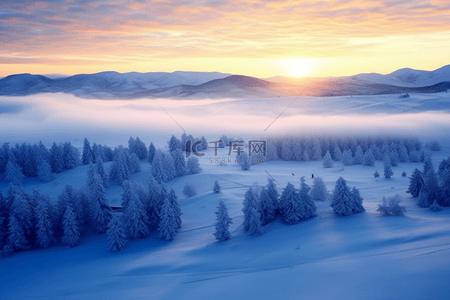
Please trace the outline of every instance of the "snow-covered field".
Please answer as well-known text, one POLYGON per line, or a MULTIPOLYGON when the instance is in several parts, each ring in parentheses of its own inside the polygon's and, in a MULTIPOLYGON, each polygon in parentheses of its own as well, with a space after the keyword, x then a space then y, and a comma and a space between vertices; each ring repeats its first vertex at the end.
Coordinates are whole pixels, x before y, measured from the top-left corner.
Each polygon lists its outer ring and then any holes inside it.
MULTIPOLYGON (((221 166, 208 164, 212 149, 200 161, 203 172, 167 182, 179 196, 183 223, 179 235, 171 242, 160 240, 156 234, 144 239, 130 241, 122 251, 113 254, 107 251, 105 235, 85 235, 78 246, 71 248, 59 245, 48 248, 21 252, 0 260, 1 299, 449 299, 450 255, 450 210, 446 208, 439 212, 417 207, 415 199, 406 194, 409 179, 400 175, 404 171, 410 176, 414 168, 422 169, 422 163, 403 163, 393 168, 394 176, 390 179, 372 177, 376 170, 382 174, 383 165, 378 160, 374 166, 344 166, 339 162, 325 170, 321 161, 299 162, 274 161, 253 166, 247 172, 234 165, 221 166), (311 174, 322 177, 330 191, 340 176, 346 179, 349 186, 360 189, 367 212, 340 218, 332 212, 329 201, 316 203, 319 216, 293 225, 286 225, 279 219, 265 226, 265 233, 260 236, 248 236, 241 227, 243 221, 242 204, 245 191, 252 185, 266 185, 269 172, 282 187, 290 182, 299 187, 300 177, 305 176, 308 184, 312 185, 311 174), (216 210, 219 199, 224 201, 233 220, 231 241, 217 242, 213 236, 216 210), (407 209, 406 216, 383 216, 375 211, 383 196, 389 196, 400 194, 407 209), (186 198, 181 193, 186 182, 192 183, 198 190, 197 196, 186 198), (222 187, 222 193, 214 194, 211 189, 217 179, 222 187)), ((0 97, 0 105, 16 108, 0 114, 3 142, 70 141, 79 147, 86 135, 91 142, 125 145, 129 137, 138 135, 148 145, 151 140, 158 147, 163 147, 172 134, 181 135, 181 129, 152 100, 117 101, 84 100, 62 95, 40 95, 22 98, 0 97)), ((449 122, 450 96, 444 94, 416 95, 400 100, 397 95, 298 99, 274 125, 267 134, 292 131, 314 134, 324 132, 414 135, 425 141, 430 137, 439 139, 443 147, 441 152, 432 152, 434 166, 450 155, 449 122)), ((160 104, 189 133, 200 136, 204 134, 211 140, 223 134, 258 138, 265 135, 264 130, 294 99, 285 98, 269 100, 169 101, 160 104)), ((81 166, 57 175, 50 183, 43 183, 27 178, 24 188, 30 191, 36 188, 56 199, 67 183, 77 188, 86 185, 87 166, 81 166)), ((113 182, 106 192, 111 205, 120 205, 122 188, 113 182)), ((150 164, 141 161, 142 170, 130 179, 146 184, 151 170, 150 164)), ((7 184, 1 176, 0 189, 6 194, 7 184)), ((112 163, 104 163, 107 172, 112 163)))

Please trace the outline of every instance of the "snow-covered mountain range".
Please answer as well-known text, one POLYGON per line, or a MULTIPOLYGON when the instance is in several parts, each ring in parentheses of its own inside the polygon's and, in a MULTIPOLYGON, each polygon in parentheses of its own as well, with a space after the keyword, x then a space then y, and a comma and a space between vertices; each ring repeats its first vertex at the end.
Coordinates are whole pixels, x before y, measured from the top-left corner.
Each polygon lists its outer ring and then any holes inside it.
POLYGON ((60 77, 25 74, 10 75, 0 80, 0 95, 9 96, 22 96, 35 94, 60 92, 72 94, 84 98, 107 99, 166 98, 234 98, 292 96, 323 96, 368 95, 408 93, 429 93, 447 91, 450 87, 450 64, 434 71, 424 71, 405 68, 385 75, 372 73, 341 77, 311 78, 298 79, 280 76, 262 79, 246 76, 212 72, 185 72, 179 71, 171 73, 162 72, 144 73, 133 72, 129 73, 105 72, 93 74, 82 74, 66 77, 60 77))

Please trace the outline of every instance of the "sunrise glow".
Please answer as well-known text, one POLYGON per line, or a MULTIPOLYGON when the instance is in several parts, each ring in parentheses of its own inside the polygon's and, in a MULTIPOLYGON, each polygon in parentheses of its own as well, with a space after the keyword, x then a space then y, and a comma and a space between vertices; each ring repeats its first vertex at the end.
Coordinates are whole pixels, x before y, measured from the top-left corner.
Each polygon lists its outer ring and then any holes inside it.
POLYGON ((54 73, 65 74, 92 73, 109 70, 121 72, 190 71, 213 71, 254 76, 262 78, 279 75, 299 77, 308 76, 338 76, 369 72, 388 73, 404 67, 426 70, 432 70, 450 63, 450 34, 450 7, 445 0, 421 1, 364 1, 360 0, 344 1, 331 0, 293 1, 170 1, 137 2, 105 1, 67 1, 54 2, 42 1, 23 1, 4 4, 0 7, 0 77, 18 73, 50 74, 54 73), (284 62, 292 62, 287 67, 284 62))

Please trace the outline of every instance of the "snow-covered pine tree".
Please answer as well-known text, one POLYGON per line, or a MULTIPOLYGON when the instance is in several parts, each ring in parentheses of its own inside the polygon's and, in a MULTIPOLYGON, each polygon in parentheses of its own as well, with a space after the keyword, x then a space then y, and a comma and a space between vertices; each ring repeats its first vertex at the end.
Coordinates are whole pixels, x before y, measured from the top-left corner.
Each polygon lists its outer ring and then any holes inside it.
POLYGON ((163 161, 164 171, 168 181, 176 176, 176 173, 174 165, 174 161, 172 156, 170 153, 166 152, 167 153, 163 153, 163 161))
POLYGON ((39 150, 37 146, 36 145, 32 146, 28 144, 24 153, 23 154, 23 163, 22 170, 24 175, 28 177, 37 177, 38 166, 37 163, 37 158, 39 150))
POLYGON ((441 178, 441 186, 440 191, 441 189, 441 195, 440 200, 441 198, 441 205, 446 207, 450 206, 450 169, 448 169, 442 173, 441 178))
POLYGON ((111 219, 108 225, 107 234, 108 250, 111 252, 116 252, 121 250, 126 245, 127 239, 126 233, 124 229, 124 226, 122 222, 120 217, 118 215, 114 215, 111 219))
POLYGON ((354 201, 354 197, 347 185, 345 180, 341 177, 336 181, 335 188, 333 194, 331 206, 336 214, 343 216, 348 216, 353 214, 353 210, 355 206, 354 201))
POLYGON ((109 174, 110 179, 114 180, 120 184, 122 184, 129 179, 131 172, 127 163, 126 157, 125 155, 123 146, 119 146, 119 147, 115 149, 117 150, 114 156, 114 158, 110 171, 110 176, 109 174))
POLYGON ((396 151, 395 149, 390 152, 391 165, 394 166, 398 166, 399 159, 397 149, 396 151))
POLYGON ((176 218, 176 214, 171 200, 168 196, 167 191, 166 193, 161 210, 159 227, 158 228, 159 238, 166 240, 173 240, 178 232, 178 224, 176 218))
POLYGON ((371 149, 369 149, 365 152, 363 160, 363 164, 367 166, 374 166, 375 161, 375 157, 371 149))
POLYGON ((178 198, 175 193, 172 187, 170 189, 168 192, 168 197, 170 201, 174 212, 175 218, 178 228, 181 228, 182 221, 181 216, 182 214, 180 206, 178 200, 178 198))
POLYGON ((248 162, 249 158, 247 154, 246 153, 242 153, 238 158, 239 158, 239 163, 242 170, 249 170, 251 166, 252 165, 248 162))
POLYGON ((340 161, 342 156, 342 153, 340 148, 339 145, 335 145, 333 152, 333 156, 335 161, 340 161))
POLYGON ((17 163, 15 156, 12 152, 11 149, 8 154, 8 162, 6 166, 6 173, 5 171, 6 176, 6 180, 10 182, 11 184, 16 185, 22 185, 23 179, 24 181, 24 176, 20 167, 17 163))
POLYGON ((176 149, 170 152, 173 158, 174 162, 175 173, 176 175, 174 176, 182 176, 186 171, 186 162, 183 154, 181 150, 182 149, 176 149))
POLYGON ((306 184, 304 176, 303 178, 303 175, 300 180, 300 187, 299 191, 300 201, 304 203, 299 207, 304 206, 305 210, 304 212, 305 218, 305 219, 315 217, 316 215, 316 211, 317 209, 315 204, 312 200, 310 194, 309 195, 311 188, 306 184))
POLYGON ((389 155, 386 155, 384 159, 384 177, 388 179, 393 175, 393 172, 391 166, 391 160, 389 155))
POLYGON ((149 229, 155 232, 158 228, 160 219, 160 213, 162 205, 161 188, 159 184, 151 174, 149 177, 148 194, 148 198, 146 208, 147 213, 149 220, 149 229))
POLYGON ((29 241, 27 237, 31 235, 34 229, 32 222, 32 210, 28 202, 19 191, 15 187, 10 184, 9 195, 9 200, 10 206, 9 215, 7 244, 9 244, 14 251, 25 250, 29 248, 29 241))
POLYGON ((154 155, 152 163, 152 175, 158 183, 162 183, 168 180, 168 178, 165 171, 163 159, 163 153, 159 150, 157 150, 154 155))
POLYGON ((135 142, 134 138, 130 136, 129 140, 128 141, 128 148, 130 152, 134 152, 135 148, 135 142))
POLYGON ((35 212, 36 226, 36 245, 43 248, 48 247, 55 242, 54 223, 54 217, 50 214, 55 213, 50 199, 50 196, 42 194, 35 190, 33 196, 36 200, 37 204, 35 212))
POLYGON ((98 233, 102 233, 106 232, 108 224, 112 218, 111 208, 108 203, 106 196, 106 192, 103 183, 102 179, 98 173, 94 173, 89 186, 90 196, 90 214, 92 223, 94 230, 98 233))
POLYGON ((108 175, 105 170, 103 166, 103 161, 101 157, 97 155, 96 160, 97 172, 101 179, 104 187, 106 190, 109 186, 109 179, 108 175))
POLYGON ((353 187, 352 191, 351 191, 354 198, 354 202, 353 213, 358 213, 365 212, 365 209, 362 204, 364 199, 361 197, 360 192, 356 187, 353 187))
POLYGON ((190 151, 190 149, 186 149, 186 143, 188 139, 188 137, 184 131, 181 137, 181 149, 184 151, 190 151))
POLYGON ((299 193, 295 189, 295 188, 292 184, 288 183, 281 196, 280 201, 281 206, 282 210, 283 220, 288 224, 294 224, 306 218, 305 210, 306 210, 305 206, 301 199, 299 193))
POLYGON ((373 175, 376 179, 377 178, 381 175, 376 171, 375 172, 373 175))
POLYGON ((230 218, 228 214, 228 210, 226 206, 222 200, 219 200, 219 202, 218 211, 214 214, 216 214, 216 220, 215 229, 216 229, 214 234, 216 238, 218 241, 222 241, 230 239, 231 235, 229 231, 229 226, 233 223, 231 218, 230 218))
POLYGON ((442 177, 443 173, 447 170, 450 170, 450 160, 446 159, 443 159, 440 163, 438 167, 438 171, 437 173, 439 177, 442 177))
POLYGON ((7 226, 7 222, 9 215, 9 206, 6 201, 6 200, 3 196, 2 192, 0 190, 0 250, 2 249, 6 241, 7 226))
POLYGON ((77 148, 73 147, 71 143, 69 142, 65 142, 63 148, 63 154, 64 168, 68 170, 77 167, 80 163, 80 156, 78 151, 77 148))
POLYGON ((194 156, 192 156, 188 158, 187 163, 187 172, 191 174, 195 174, 199 173, 202 169, 200 166, 198 158, 194 156))
POLYGON ((273 200, 269 197, 269 195, 267 190, 264 186, 261 190, 259 198, 260 198, 259 212, 261 216, 261 220, 262 226, 271 222, 275 219, 276 209, 278 207, 274 206, 273 200))
POLYGON ((84 142, 82 156, 82 163, 85 165, 87 165, 91 163, 94 163, 94 158, 92 150, 90 146, 90 142, 85 137, 84 142))
POLYGON ((134 148, 132 152, 134 152, 138 158, 139 160, 146 159, 148 156, 148 151, 146 146, 144 142, 140 140, 139 136, 138 138, 137 136, 134 144, 134 148))
POLYGON ((53 178, 53 176, 51 172, 51 167, 47 160, 41 160, 41 161, 38 167, 38 178, 40 181, 47 182, 51 181, 53 178))
POLYGON ((410 181, 409 187, 406 193, 410 193, 413 197, 418 197, 420 193, 424 186, 424 182, 422 172, 420 171, 416 168, 413 172, 411 177, 410 178, 409 177, 410 181))
POLYGON ((173 135, 172 136, 168 142, 168 145, 170 153, 177 150, 181 150, 181 141, 173 135))
POLYGON ((346 166, 352 165, 353 163, 353 159, 351 150, 348 149, 344 151, 341 157, 341 159, 342 163, 346 166))
POLYGON ((377 212, 380 212, 381 214, 388 215, 400 216, 405 214, 406 210, 406 206, 401 206, 398 204, 402 201, 400 196, 396 194, 396 195, 387 199, 383 196, 382 202, 381 206, 379 203, 377 210, 377 212))
POLYGON ((213 192, 215 193, 219 193, 221 192, 221 188, 217 180, 216 180, 213 188, 213 192))
POLYGON ((312 140, 312 160, 318 160, 322 159, 322 153, 320 141, 316 138, 312 140))
POLYGON ((208 143, 205 137, 203 135, 201 138, 202 143, 201 144, 201 149, 204 150, 208 148, 208 143))
POLYGON ((151 165, 153 163, 153 159, 156 151, 156 149, 152 142, 149 147, 148 154, 148 161, 151 165))
POLYGON ((363 162, 364 156, 363 151, 360 145, 358 145, 356 149, 355 154, 353 160, 353 164, 358 165, 362 164, 363 162))
POLYGON ((65 207, 65 211, 62 220, 63 229, 62 242, 67 245, 71 247, 78 245, 80 238, 81 233, 77 219, 73 206, 69 204, 65 207))
POLYGON ((428 198, 429 198, 425 189, 424 189, 419 192, 418 201, 418 205, 423 208, 428 208, 430 205, 429 201, 428 203, 428 198))
POLYGON ((401 162, 408 162, 409 160, 409 156, 406 148, 403 142, 399 142, 398 146, 398 150, 399 160, 401 162))
POLYGON ((187 181, 183 189, 183 194, 187 197, 191 197, 196 195, 197 194, 197 190, 196 190, 195 186, 194 186, 188 182, 187 181))
POLYGON ((50 163, 52 170, 53 173, 59 173, 63 171, 64 169, 63 150, 63 149, 62 145, 57 146, 55 142, 53 144, 50 151, 50 163))
POLYGON ((323 167, 327 168, 331 168, 333 166, 333 162, 330 154, 328 150, 324 156, 323 167))
POLYGON ((136 194, 134 190, 133 184, 129 181, 125 181, 123 184, 124 188, 124 192, 122 195, 123 217, 122 215, 125 230, 129 239, 136 239, 144 237, 149 234, 148 224, 149 222, 148 217, 143 205, 136 194))
POLYGON ((315 177, 314 180, 312 188, 310 193, 312 200, 317 201, 324 201, 328 200, 329 196, 328 190, 327 189, 322 178, 320 177, 315 177))
POLYGON ((438 204, 436 200, 429 206, 429 209, 435 212, 442 210, 442 207, 438 204))
MULTIPOLYGON (((252 208, 256 210, 256 213, 259 209, 259 205, 258 196, 254 190, 254 189, 250 187, 245 194, 245 197, 243 203, 243 210, 242 210, 244 214, 244 229, 249 232, 250 224, 250 218, 251 210, 252 208)), ((260 216, 258 212, 259 218, 260 216)))
POLYGON ((130 152, 130 151, 126 149, 124 149, 124 152, 126 163, 131 174, 137 173, 141 171, 141 168, 139 159, 135 152, 130 152))
POLYGON ((278 211, 280 205, 279 204, 279 194, 274 181, 272 178, 268 178, 268 182, 266 186, 267 188, 267 194, 268 196, 271 200, 276 211, 278 211))
POLYGON ((260 235, 265 232, 261 222, 261 218, 260 214, 255 207, 251 207, 249 212, 248 221, 248 228, 247 232, 251 235, 260 235))

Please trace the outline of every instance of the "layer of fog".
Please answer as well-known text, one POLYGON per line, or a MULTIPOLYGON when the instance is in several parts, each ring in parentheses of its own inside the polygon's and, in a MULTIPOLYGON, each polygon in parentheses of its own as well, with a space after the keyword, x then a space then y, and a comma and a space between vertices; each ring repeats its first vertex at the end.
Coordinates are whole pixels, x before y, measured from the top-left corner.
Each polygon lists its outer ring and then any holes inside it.
POLYGON ((48 147, 53 141, 60 142, 69 141, 80 147, 85 136, 93 142, 111 145, 126 144, 130 136, 138 136, 148 144, 151 140, 158 146, 164 146, 168 138, 173 134, 180 137, 183 132, 197 136, 205 135, 209 139, 214 139, 223 134, 235 137, 243 136, 256 138, 293 132, 302 134, 409 135, 425 139, 448 139, 450 131, 450 94, 443 93, 413 95, 409 98, 401 99, 396 95, 347 97, 251 99, 241 100, 226 99, 220 100, 169 100, 165 99, 119 100, 90 100, 64 94, 45 94, 23 97, 0 97, 0 123, 1 133, 0 142, 20 143, 25 142, 33 143, 42 140, 48 147))

